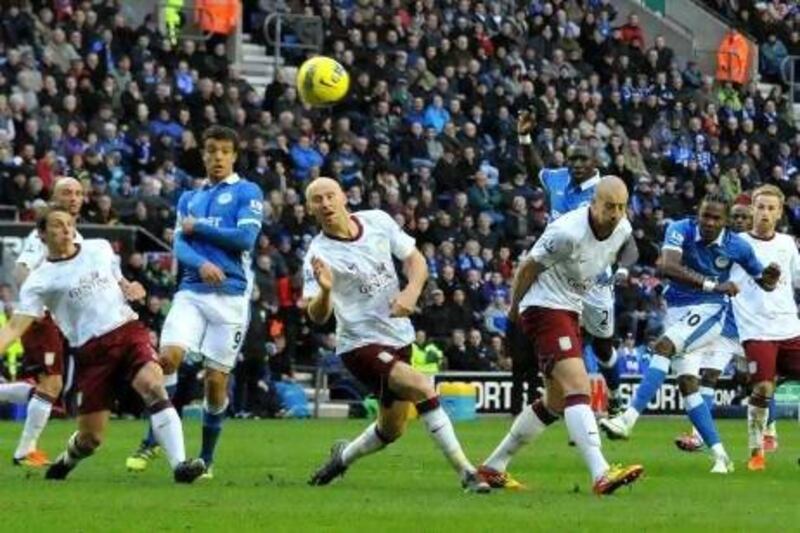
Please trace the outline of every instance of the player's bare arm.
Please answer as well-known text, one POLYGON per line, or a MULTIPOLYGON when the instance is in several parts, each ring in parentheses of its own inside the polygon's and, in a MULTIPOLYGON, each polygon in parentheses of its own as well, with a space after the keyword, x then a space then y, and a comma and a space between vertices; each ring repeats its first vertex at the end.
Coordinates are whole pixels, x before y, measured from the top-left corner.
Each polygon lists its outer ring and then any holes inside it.
POLYGON ((738 294, 739 290, 736 284, 729 281, 718 283, 687 267, 682 262, 682 252, 675 249, 663 249, 658 264, 661 274, 671 280, 694 286, 708 292, 715 292, 732 296, 738 294))
POLYGON ((311 300, 307 302, 307 309, 310 319, 317 324, 324 324, 330 317, 333 311, 331 292, 334 278, 332 270, 323 260, 318 257, 312 257, 311 262, 313 273, 320 290, 311 300))
POLYGON ((424 257, 416 248, 404 262, 404 272, 408 281, 406 287, 392 300, 390 313, 392 317, 405 317, 411 315, 415 310, 417 301, 428 277, 428 271, 427 264, 424 257))
POLYGON ((629 273, 629 269, 635 265, 639 258, 639 253, 638 248, 632 235, 630 235, 619 252, 616 263, 617 265, 615 276, 617 280, 622 280, 627 278, 629 273))
POLYGON ((512 301, 508 316, 511 321, 516 321, 519 313, 519 304, 523 297, 537 279, 539 274, 544 271, 544 266, 529 258, 522 261, 518 268, 512 283, 512 301))
POLYGON ((36 319, 32 316, 20 314, 14 314, 9 321, 0 331, 0 354, 5 353, 10 345, 22 336, 26 332, 36 319))
POLYGON ((517 123, 517 131, 526 171, 537 180, 541 169, 544 168, 544 163, 532 140, 531 136, 535 127, 535 119, 533 115, 530 111, 522 111, 519 116, 517 123))
POLYGON ((127 301, 133 302, 143 300, 146 296, 146 291, 140 282, 131 282, 123 278, 119 282, 119 286, 123 293, 127 301))

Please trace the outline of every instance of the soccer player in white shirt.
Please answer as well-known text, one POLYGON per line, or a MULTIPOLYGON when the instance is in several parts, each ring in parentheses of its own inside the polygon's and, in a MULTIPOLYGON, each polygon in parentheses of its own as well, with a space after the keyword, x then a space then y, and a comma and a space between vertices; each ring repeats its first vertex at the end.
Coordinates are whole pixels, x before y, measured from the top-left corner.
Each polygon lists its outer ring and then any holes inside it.
POLYGON ((772 185, 764 185, 754 191, 752 197, 754 220, 752 232, 742 235, 752 247, 760 261, 775 263, 780 267, 781 275, 774 291, 768 293, 755 283, 738 267, 734 267, 730 277, 741 289, 732 302, 740 339, 743 344, 753 387, 748 404, 748 434, 751 457, 748 462, 748 470, 763 470, 766 466, 764 455, 763 440, 767 422, 769 403, 774 394, 775 381, 778 376, 800 380, 800 321, 794 296, 794 289, 800 285, 800 255, 793 237, 775 230, 783 214, 784 195, 780 189, 772 185))
POLYGON ((509 318, 519 322, 521 329, 535 344, 540 367, 545 377, 546 396, 524 409, 515 420, 509 432, 479 470, 481 477, 495 488, 520 488, 521 484, 511 478, 506 471, 511 458, 520 448, 540 435, 563 414, 571 441, 575 443, 590 471, 594 493, 608 495, 621 486, 634 482, 643 472, 642 466, 612 467, 607 463, 601 450, 601 442, 597 424, 590 406, 590 381, 584 364, 579 322, 584 294, 616 260, 631 237, 632 227, 626 218, 628 194, 624 181, 611 175, 600 180, 590 206, 571 211, 549 225, 517 270, 512 291, 512 307, 509 318))
POLYGON ((380 399, 379 419, 353 441, 338 441, 333 445, 329 460, 317 470, 309 481, 310 485, 326 485, 343 474, 358 459, 382 449, 402 435, 406 426, 410 403, 414 403, 430 435, 460 476, 463 488, 472 492, 489 492, 489 486, 479 480, 475 468, 466 457, 430 380, 410 366, 411 345, 416 337, 408 316, 413 312, 427 278, 427 264, 413 241, 387 213, 376 209, 350 214, 346 206, 346 197, 338 183, 329 178, 318 178, 308 185, 305 195, 309 210, 323 230, 310 243, 303 265, 304 284, 303 297, 307 312, 313 322, 323 324, 334 314, 337 322, 337 351, 347 369, 380 399), (402 260, 408 283, 401 291, 392 257, 402 260))
MULTIPOLYGON (((49 419, 53 404, 57 402, 63 388, 64 362, 64 338, 48 312, 39 320, 35 321, 21 339, 23 347, 22 376, 35 378, 35 386, 26 380, 0 384, 0 401, 19 404, 27 403, 27 413, 22 433, 13 457, 13 464, 37 468, 49 465, 48 456, 38 448, 37 442, 49 419)), ((38 229, 34 228, 23 243, 23 249, 16 261, 14 272, 15 280, 19 289, 30 273, 46 261, 47 248, 42 240, 38 229)), ((66 210, 75 218, 79 215, 84 199, 83 187, 79 181, 71 177, 61 177, 56 180, 51 197, 52 203, 66 210)), ((76 231, 75 242, 82 242, 82 238, 76 231)))
POLYGON ((76 381, 78 392, 78 430, 70 437, 66 449, 47 470, 46 479, 63 480, 81 460, 93 454, 102 442, 114 399, 117 376, 124 375, 142 398, 149 411, 157 438, 166 451, 176 482, 190 483, 204 472, 205 466, 201 460, 186 460, 181 421, 168 399, 156 353, 150 344, 149 333, 125 301, 142 299, 146 294, 140 284, 127 282, 120 272, 118 259, 108 242, 103 240, 88 240, 76 245, 74 218, 69 212, 56 208, 46 213, 40 221, 40 229, 45 235, 48 252, 46 261, 29 275, 22 288, 19 307, 9 322, 0 332, 0 353, 22 335, 48 309, 71 346, 76 348, 76 381))

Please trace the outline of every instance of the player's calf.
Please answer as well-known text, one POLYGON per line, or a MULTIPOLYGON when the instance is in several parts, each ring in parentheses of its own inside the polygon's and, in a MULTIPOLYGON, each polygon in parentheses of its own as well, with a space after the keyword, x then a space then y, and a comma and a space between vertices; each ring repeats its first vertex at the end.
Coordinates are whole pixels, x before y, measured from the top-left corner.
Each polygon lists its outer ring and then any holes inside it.
POLYGON ((64 480, 67 476, 77 465, 82 460, 94 454, 96 450, 100 445, 102 441, 101 435, 97 433, 76 431, 69 439, 67 445, 66 450, 60 454, 46 472, 45 478, 53 480, 64 480))

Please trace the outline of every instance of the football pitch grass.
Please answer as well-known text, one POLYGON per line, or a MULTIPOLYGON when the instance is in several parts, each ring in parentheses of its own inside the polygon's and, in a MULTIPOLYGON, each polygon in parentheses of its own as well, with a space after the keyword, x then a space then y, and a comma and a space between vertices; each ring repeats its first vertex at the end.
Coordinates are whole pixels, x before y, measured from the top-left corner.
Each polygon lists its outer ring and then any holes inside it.
MULTIPOLYGON (((10 459, 21 425, 10 422, 0 423, 0 531, 226 531, 364 531, 368 532, 487 531, 646 531, 663 530, 700 531, 791 531, 800 529, 800 466, 800 429, 794 421, 780 421, 780 450, 769 456, 768 471, 753 474, 745 469, 746 441, 744 421, 721 420, 721 431, 736 462, 737 472, 727 476, 710 475, 711 460, 704 453, 688 454, 677 451, 671 439, 687 427, 684 419, 642 419, 631 442, 603 442, 609 461, 645 464, 646 474, 632 489, 623 488, 611 497, 598 498, 591 493, 587 473, 576 450, 568 446, 563 422, 517 455, 510 470, 529 487, 527 491, 474 495, 461 492, 457 479, 417 421, 412 422, 406 436, 383 452, 365 459, 329 487, 306 486, 309 475, 326 456, 331 442, 338 437, 352 437, 366 425, 364 420, 227 421, 219 446, 214 479, 189 486, 174 485, 163 456, 141 475, 126 472, 124 459, 137 445, 144 425, 138 421, 112 421, 105 444, 98 454, 82 463, 65 482, 45 482, 41 472, 12 467, 10 459)), ((457 430, 468 455, 476 462, 485 457, 508 429, 511 419, 505 417, 458 423, 457 430)), ((40 446, 55 457, 74 427, 71 421, 53 421, 46 430, 40 446)), ((191 420, 185 429, 191 456, 199 450, 200 424, 191 420)))

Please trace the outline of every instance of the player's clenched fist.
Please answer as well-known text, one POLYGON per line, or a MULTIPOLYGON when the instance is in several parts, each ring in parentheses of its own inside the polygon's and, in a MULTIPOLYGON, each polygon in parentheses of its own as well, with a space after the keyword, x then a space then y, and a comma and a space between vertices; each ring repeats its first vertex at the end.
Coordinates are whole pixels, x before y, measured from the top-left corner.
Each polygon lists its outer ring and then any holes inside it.
POLYGON ((120 286, 127 301, 138 301, 144 299, 146 295, 146 292, 143 286, 138 282, 128 282, 126 279, 121 281, 120 286))
POLYGON ((728 281, 717 284, 714 290, 718 293, 727 295, 731 297, 736 296, 739 292, 739 288, 735 283, 728 281))
POLYGON ((318 257, 313 257, 311 260, 311 264, 314 276, 319 286, 324 290, 329 291, 332 289, 333 277, 333 273, 328 265, 318 257))
POLYGON ((771 263, 763 270, 762 277, 763 283, 768 287, 775 287, 777 284, 781 275, 781 270, 779 265, 775 263, 771 263))
POLYGON ((221 285, 226 278, 224 272, 217 266, 210 262, 207 262, 200 266, 199 273, 204 282, 214 286, 221 285))

